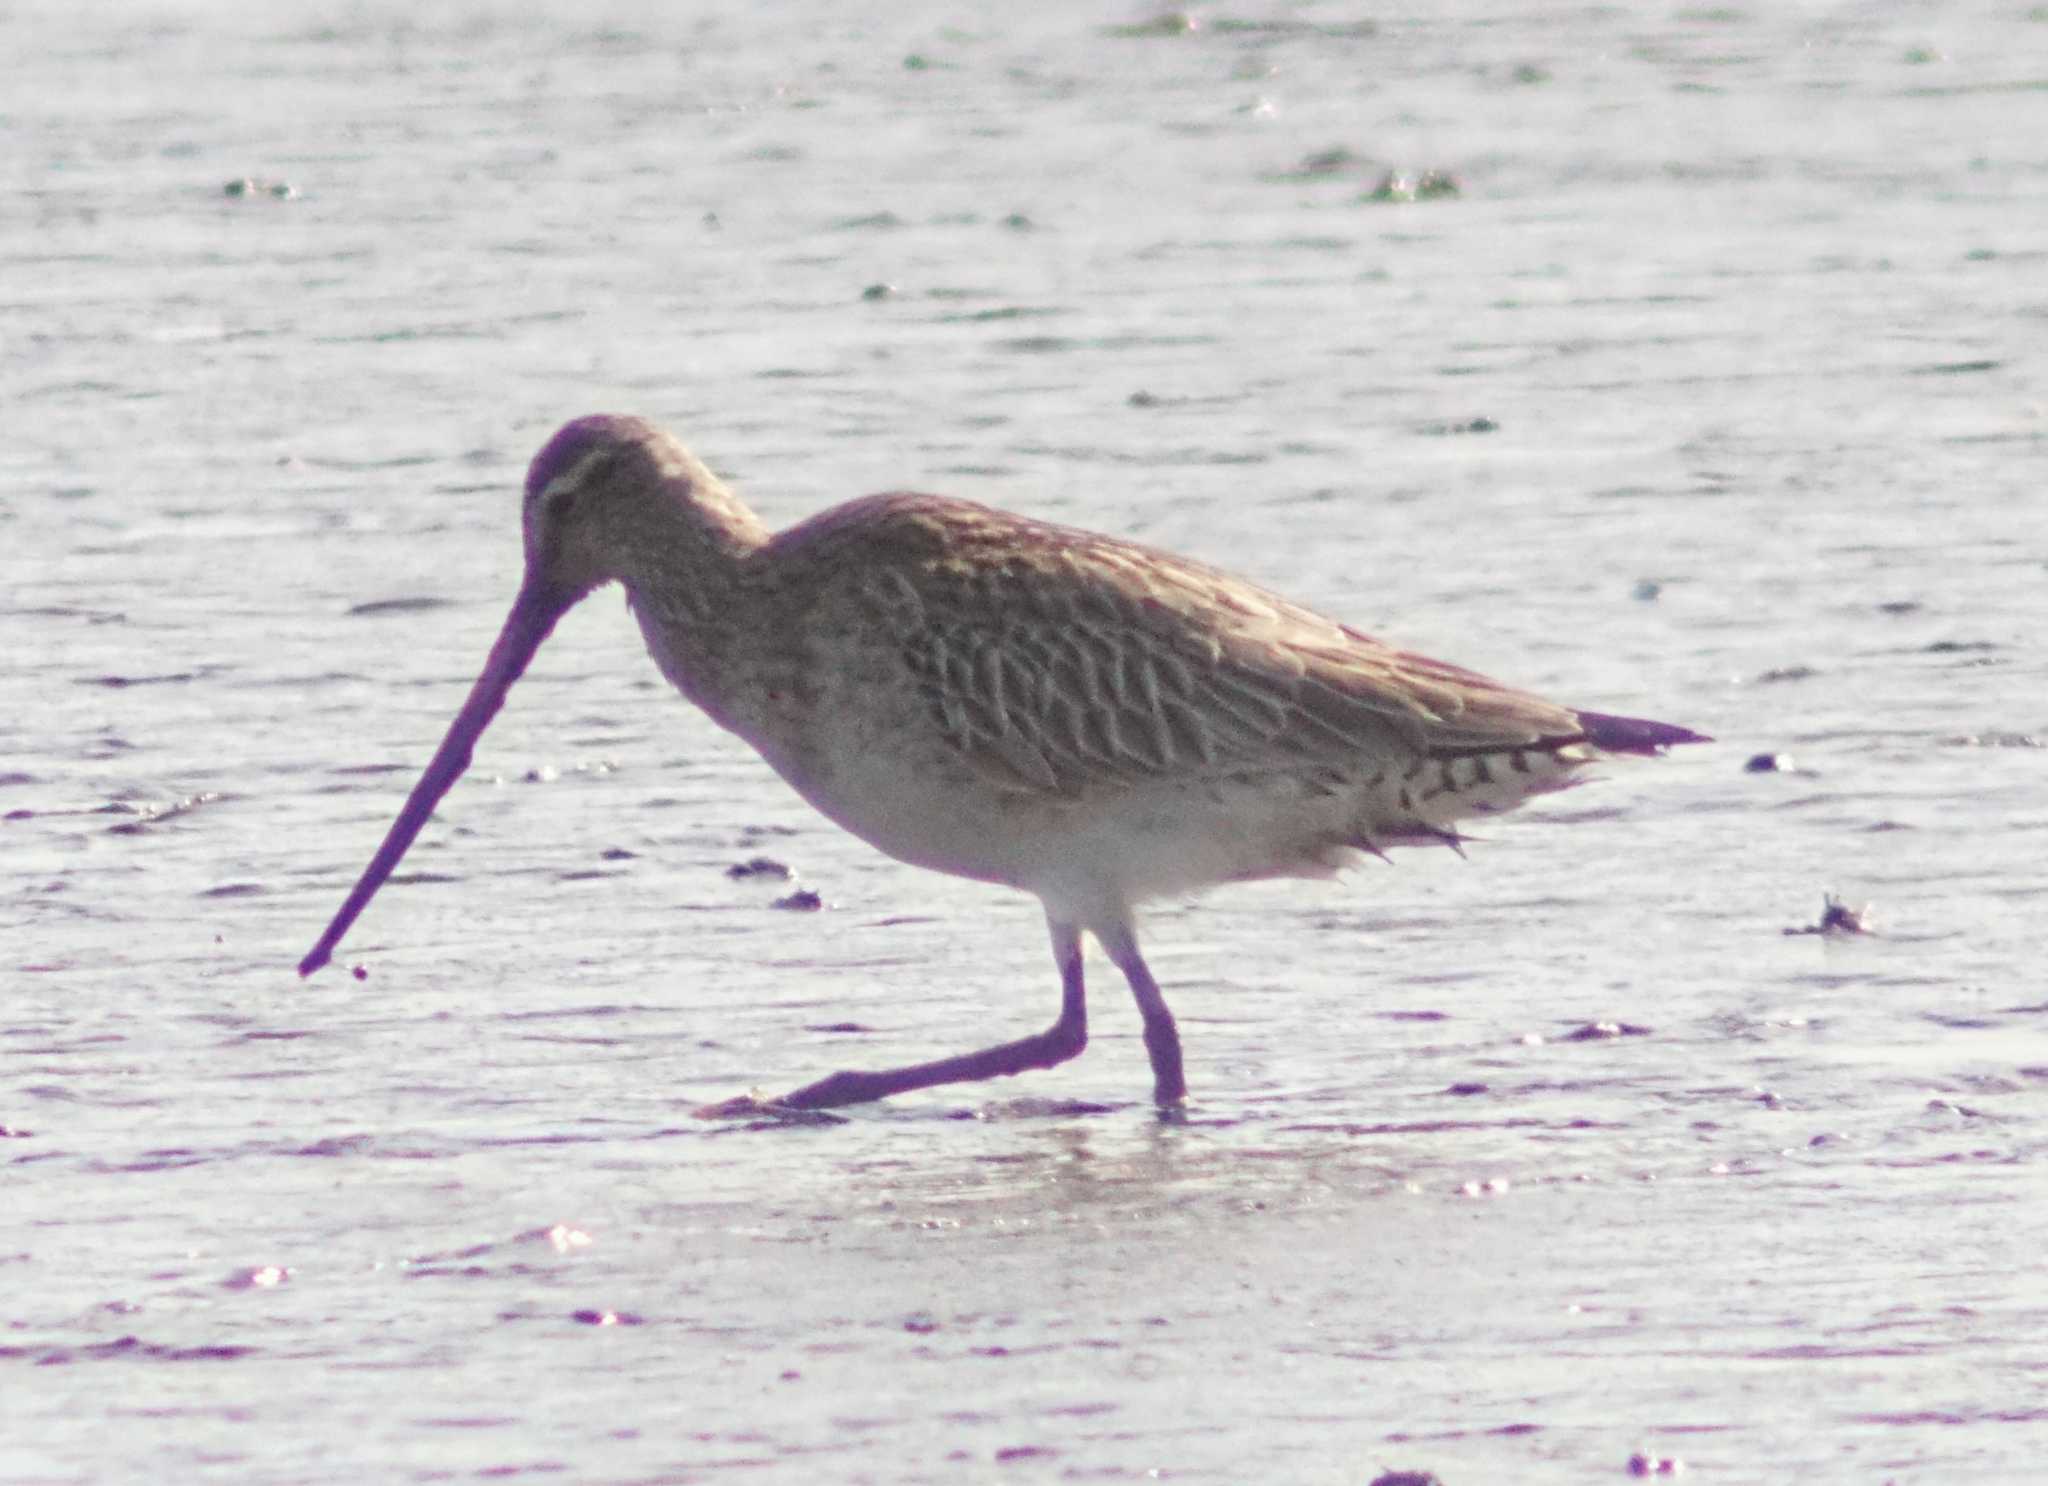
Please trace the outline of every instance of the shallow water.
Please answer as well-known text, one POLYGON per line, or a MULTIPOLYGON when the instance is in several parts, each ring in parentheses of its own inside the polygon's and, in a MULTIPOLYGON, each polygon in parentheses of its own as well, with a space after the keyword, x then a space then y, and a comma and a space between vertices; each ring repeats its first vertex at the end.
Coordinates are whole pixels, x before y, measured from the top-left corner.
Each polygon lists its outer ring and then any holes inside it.
POLYGON ((572 23, 510 5, 10 10, 0 270, 0 532, 11 665, 0 669, 0 1089, 0 1480, 1125 1480, 1359 1482, 1402 1467, 1457 1485, 1623 1478, 1636 1451, 1712 1481, 2032 1481, 2048 1438, 2048 1287, 2039 1274, 2048 1010, 2038 971, 2048 527, 2041 505, 2048 20, 2019 8, 1202 10, 1192 33, 1121 35, 1092 7, 897 8, 885 22, 814 5, 684 19, 638 4, 572 23), (1246 887, 1152 915, 1147 948, 1181 1020, 1197 1104, 1183 1127, 1154 1123, 1136 1015, 1104 966, 1088 1056, 1028 1082, 907 1097, 830 1127, 751 1131, 688 1117, 706 1099, 953 1051, 1043 1025, 1058 995, 1035 904, 894 865, 810 815, 747 751, 666 692, 609 594, 565 622, 406 866, 321 977, 293 975, 459 702, 516 584, 522 464, 558 421, 595 408, 644 412, 676 428, 776 523, 873 488, 940 488, 1217 559, 1369 629, 1585 706, 1671 718, 1722 739, 1523 812, 1463 862, 1413 852, 1343 883, 1246 887), (787 883, 725 875, 757 854, 788 862, 826 910, 774 912, 787 883), (1455 200, 1366 200, 1385 171, 1456 174, 1455 200), (1872 907, 1874 936, 1806 936, 1827 891, 1872 907))

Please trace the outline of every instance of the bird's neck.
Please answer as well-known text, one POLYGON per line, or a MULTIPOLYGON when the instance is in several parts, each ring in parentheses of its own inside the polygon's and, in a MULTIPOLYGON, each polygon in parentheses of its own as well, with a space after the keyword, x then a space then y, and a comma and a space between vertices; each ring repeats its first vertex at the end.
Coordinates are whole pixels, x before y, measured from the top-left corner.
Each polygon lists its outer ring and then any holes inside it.
POLYGON ((753 513, 700 465, 685 480, 674 481, 673 499, 647 503, 643 519, 619 546, 619 576, 652 655, 668 679, 697 704, 723 722, 727 674, 754 625, 755 589, 748 560, 769 538, 768 530, 753 513))

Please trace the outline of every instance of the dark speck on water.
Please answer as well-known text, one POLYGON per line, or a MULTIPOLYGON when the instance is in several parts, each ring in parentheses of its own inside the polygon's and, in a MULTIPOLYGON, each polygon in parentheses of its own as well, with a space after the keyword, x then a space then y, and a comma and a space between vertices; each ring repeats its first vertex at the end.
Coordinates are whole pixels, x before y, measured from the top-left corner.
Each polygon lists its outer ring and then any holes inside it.
POLYGON ((1647 1036, 1651 1034, 1652 1028, 1632 1023, 1609 1021, 1584 1023, 1558 1040, 1566 1042, 1589 1042, 1613 1040, 1618 1038, 1647 1036))
POLYGON ((1162 13, 1143 21, 1106 27, 1105 34, 1117 38, 1175 37, 1196 33, 1200 28, 1200 21, 1190 13, 1174 11, 1162 13))
POLYGON ((1870 915, 1870 904, 1852 906, 1831 893, 1824 897, 1824 910, 1818 922, 1812 925, 1787 928, 1782 931, 1787 936, 1808 935, 1849 936, 1871 934, 1875 932, 1870 915))
POLYGON ((298 193, 294 185, 280 180, 260 180, 248 177, 227 180, 222 189, 225 196, 236 199, 263 197, 283 200, 294 199, 298 193))
POLYGON ((2015 731, 1960 735, 1942 740, 1949 746, 1974 748, 2013 749, 2037 749, 2048 747, 2048 736, 2015 731))
POLYGON ((781 910, 807 912, 820 910, 824 905, 821 895, 813 889, 800 888, 795 891, 774 900, 770 907, 781 910))
POLYGON ((1627 1468, 1632 1477, 1675 1476, 1684 1473, 1684 1463, 1675 1457, 1660 1457, 1645 1451, 1640 1451, 1630 1457, 1627 1468))
POLYGON ((1430 436, 1452 436, 1498 432, 1499 424, 1490 417, 1478 416, 1472 418, 1447 422, 1435 422, 1423 425, 1421 432, 1430 436))
POLYGON ((105 674, 81 679, 80 684, 116 689, 153 685, 188 683, 202 679, 201 673, 194 671, 175 672, 143 675, 115 674, 105 674))
POLYGON ((347 615, 355 617, 426 613, 450 607, 450 601, 445 598, 429 596, 415 596, 369 601, 351 606, 345 611, 347 615))
POLYGON ((773 880, 790 880, 793 876, 793 870, 786 864, 778 860, 764 856, 758 856, 726 868, 726 876, 733 879, 767 878, 773 880))
POLYGON ((1458 197, 1463 189, 1456 177, 1447 171, 1431 169, 1422 172, 1419 176, 1396 170, 1388 170, 1364 199, 1373 202, 1409 203, 1458 197))
POLYGON ((1930 643, 1925 648, 1925 654, 1968 654, 1975 655, 1993 652, 2001 648, 1997 642, 1978 640, 1944 640, 1930 643))
POLYGON ((1745 773, 1785 773, 1796 772, 1795 763, 1791 755, 1780 753, 1760 753, 1751 756, 1744 764, 1745 773))
POLYGON ((109 834, 124 835, 139 835, 152 828, 189 814, 201 807, 222 800, 220 792, 206 791, 162 805, 144 807, 137 818, 108 827, 109 834))
POLYGON ((1311 153, 1303 158, 1294 173, 1302 177, 1319 177, 1336 175, 1365 165, 1364 158, 1349 149, 1340 146, 1311 153))

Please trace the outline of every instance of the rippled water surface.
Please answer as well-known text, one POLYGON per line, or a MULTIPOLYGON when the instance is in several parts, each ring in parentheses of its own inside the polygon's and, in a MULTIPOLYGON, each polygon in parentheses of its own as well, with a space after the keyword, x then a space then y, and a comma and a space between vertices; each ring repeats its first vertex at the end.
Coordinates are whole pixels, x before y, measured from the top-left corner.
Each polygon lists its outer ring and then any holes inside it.
POLYGON ((2041 977, 2048 500, 2048 15, 2022 6, 1199 8, 1190 26, 1115 7, 561 8, 370 4, 4 8, 0 223, 0 986, 0 1480, 1363 1481, 1402 1468, 1458 1485, 1615 1479, 1674 1460, 1709 1481, 2024 1482, 2047 1449, 2048 992, 2041 977), (615 594, 567 619, 406 866, 321 977, 294 975, 480 665, 520 570, 516 490, 529 454, 561 419, 603 408, 670 424, 777 524, 875 488, 937 488, 1219 560, 1363 627, 1584 706, 1669 718, 1722 740, 1524 811, 1463 861, 1414 852, 1339 883, 1246 887, 1152 914, 1146 944, 1181 1020, 1197 1102, 1185 1126, 1155 1123, 1134 1009, 1100 966, 1089 1054, 1025 1082, 908 1096, 827 1127, 759 1130, 690 1118, 708 1099, 959 1050, 1044 1025, 1058 993, 1034 903, 897 865, 831 828, 660 682, 615 594), (789 884, 726 872, 761 855, 788 863, 825 909, 775 911, 789 884), (1827 892, 1868 908, 1873 935, 1811 935, 1827 892), (1375 201, 1384 177, 1454 176, 1455 196, 1375 201))

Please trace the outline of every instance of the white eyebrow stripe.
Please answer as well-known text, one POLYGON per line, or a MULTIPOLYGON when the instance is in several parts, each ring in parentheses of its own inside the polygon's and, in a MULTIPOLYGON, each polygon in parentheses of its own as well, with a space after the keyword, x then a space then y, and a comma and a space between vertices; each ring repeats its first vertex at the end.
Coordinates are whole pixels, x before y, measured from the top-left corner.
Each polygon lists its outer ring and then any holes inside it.
POLYGON ((568 469, 554 477, 540 492, 539 499, 544 503, 560 492, 580 486, 592 467, 606 459, 613 451, 608 448, 599 448, 589 452, 568 469))

